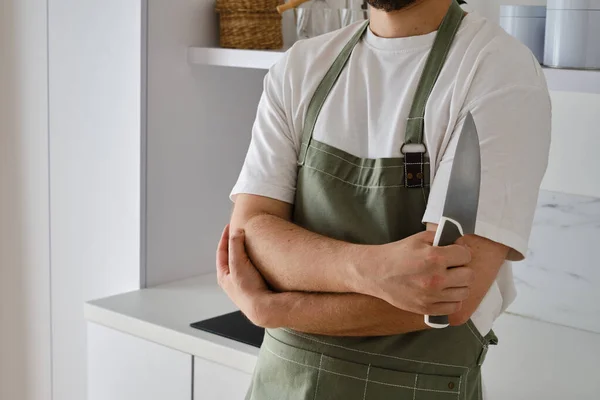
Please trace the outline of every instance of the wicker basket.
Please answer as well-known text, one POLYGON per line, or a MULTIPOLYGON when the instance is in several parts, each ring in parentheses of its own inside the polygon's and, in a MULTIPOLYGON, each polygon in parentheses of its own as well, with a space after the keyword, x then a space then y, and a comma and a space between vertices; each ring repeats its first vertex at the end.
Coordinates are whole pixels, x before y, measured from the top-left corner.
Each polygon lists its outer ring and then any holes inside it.
POLYGON ((217 0, 216 9, 220 16, 220 46, 227 48, 250 49, 281 49, 283 45, 282 24, 282 18, 275 8, 281 4, 281 0, 217 0))

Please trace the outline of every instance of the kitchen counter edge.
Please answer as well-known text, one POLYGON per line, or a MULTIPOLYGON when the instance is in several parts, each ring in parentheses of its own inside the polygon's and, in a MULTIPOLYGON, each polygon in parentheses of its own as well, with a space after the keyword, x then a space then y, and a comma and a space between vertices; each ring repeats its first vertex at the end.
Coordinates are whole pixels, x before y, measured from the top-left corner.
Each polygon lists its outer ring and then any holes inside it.
POLYGON ((87 302, 84 305, 84 316, 87 321, 101 325, 213 362, 250 374, 253 372, 259 350, 248 345, 195 329, 189 326, 191 323, 236 311, 236 308, 221 291, 216 282, 215 274, 207 274, 180 281, 145 289, 138 290, 87 302))

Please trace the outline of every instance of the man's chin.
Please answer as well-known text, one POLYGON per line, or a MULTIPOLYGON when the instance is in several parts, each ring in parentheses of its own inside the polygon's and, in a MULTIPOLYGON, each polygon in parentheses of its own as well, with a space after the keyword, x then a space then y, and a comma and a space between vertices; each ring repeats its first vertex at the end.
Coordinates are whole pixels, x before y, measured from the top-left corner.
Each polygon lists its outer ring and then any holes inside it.
POLYGON ((381 10, 388 12, 397 11, 407 7, 415 3, 418 0, 367 0, 367 3, 371 5, 373 8, 381 10))

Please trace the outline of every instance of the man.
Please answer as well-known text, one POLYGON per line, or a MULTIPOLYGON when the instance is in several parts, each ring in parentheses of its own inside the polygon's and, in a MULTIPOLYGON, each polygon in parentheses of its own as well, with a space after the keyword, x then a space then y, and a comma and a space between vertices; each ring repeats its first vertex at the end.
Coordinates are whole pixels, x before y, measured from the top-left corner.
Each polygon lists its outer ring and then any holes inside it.
POLYGON ((248 396, 251 400, 297 400, 478 399, 482 398, 481 368, 489 345, 498 343, 491 325, 515 298, 510 261, 521 260, 526 252, 537 198, 549 153, 551 107, 543 72, 530 51, 481 16, 464 13, 454 0, 370 0, 371 12, 370 24, 357 24, 323 36, 297 43, 267 75, 248 154, 232 196, 235 206, 230 225, 223 234, 217 254, 219 282, 228 295, 254 323, 268 328, 248 396), (440 220, 457 143, 466 115, 472 113, 480 136, 482 169, 480 203, 475 235, 464 237, 451 247, 432 247, 436 223, 440 220), (423 315, 450 315, 451 326, 437 331, 425 325, 423 315))

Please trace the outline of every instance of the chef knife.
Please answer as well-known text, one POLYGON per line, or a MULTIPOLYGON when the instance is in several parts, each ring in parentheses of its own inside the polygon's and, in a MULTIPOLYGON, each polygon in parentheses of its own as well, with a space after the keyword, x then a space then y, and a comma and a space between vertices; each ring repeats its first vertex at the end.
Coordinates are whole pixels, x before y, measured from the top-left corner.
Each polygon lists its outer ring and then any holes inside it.
MULTIPOLYGON (((439 223, 433 245, 438 246, 447 246, 455 243, 457 239, 467 234, 474 234, 478 209, 481 178, 481 164, 479 139, 475 123, 472 115, 469 111, 466 116, 462 131, 456 149, 447 191, 445 203, 441 219, 439 223)), ((448 316, 431 316, 425 315, 425 323, 430 327, 440 329, 448 327, 449 323, 448 316)))

